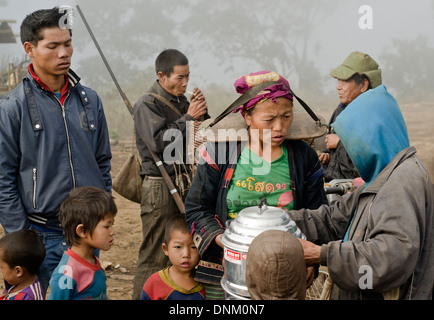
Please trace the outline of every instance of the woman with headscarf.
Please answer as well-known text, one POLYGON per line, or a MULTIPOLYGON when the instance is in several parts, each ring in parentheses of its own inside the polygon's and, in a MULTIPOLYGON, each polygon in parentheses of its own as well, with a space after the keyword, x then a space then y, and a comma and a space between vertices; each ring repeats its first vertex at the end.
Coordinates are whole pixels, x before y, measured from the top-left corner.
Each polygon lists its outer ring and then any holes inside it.
POLYGON ((301 210, 288 212, 309 241, 300 240, 303 246, 306 263, 320 264, 328 267, 329 274, 334 284, 331 291, 331 299, 432 299, 434 276, 433 228, 434 190, 428 172, 416 154, 416 149, 410 146, 405 123, 400 110, 395 100, 387 91, 383 84, 356 98, 337 118, 333 125, 353 162, 365 183, 353 192, 344 196, 332 206, 323 206, 317 210, 301 210))
POLYGON ((265 89, 233 112, 241 112, 248 128, 249 138, 247 142, 236 142, 232 145, 228 142, 219 142, 214 145, 208 144, 196 172, 188 195, 185 202, 186 220, 202 259, 196 271, 196 280, 205 284, 207 299, 222 298, 223 292, 220 286, 220 281, 223 274, 222 260, 223 256, 223 246, 220 239, 225 230, 225 222, 232 219, 245 207, 258 206, 264 195, 268 205, 288 210, 306 208, 315 209, 328 202, 323 188, 323 170, 315 150, 303 141, 286 139, 287 134, 293 120, 293 97, 287 80, 275 72, 263 71, 240 77, 234 84, 238 93, 242 94, 251 88, 269 81, 279 82, 265 89))

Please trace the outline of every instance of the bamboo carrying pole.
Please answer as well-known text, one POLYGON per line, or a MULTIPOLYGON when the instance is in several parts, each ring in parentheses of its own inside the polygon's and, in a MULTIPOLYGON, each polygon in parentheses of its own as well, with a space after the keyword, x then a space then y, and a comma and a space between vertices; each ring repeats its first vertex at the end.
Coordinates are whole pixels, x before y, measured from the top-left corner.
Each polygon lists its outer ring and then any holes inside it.
MULTIPOLYGON (((128 110, 133 118, 134 120, 134 115, 133 108, 125 93, 122 90, 106 59, 98 43, 79 6, 77 5, 76 7, 96 47, 118 90, 128 110)), ((185 207, 183 202, 170 177, 164 167, 163 163, 155 153, 148 147, 148 151, 149 150, 157 166, 161 173, 178 208, 181 213, 185 214, 185 207)), ((150 145, 145 141, 146 145, 150 145)))
POLYGON ((324 286, 322 291, 321 293, 320 300, 328 300, 330 297, 330 292, 332 285, 332 280, 330 276, 329 275, 324 283, 324 286))

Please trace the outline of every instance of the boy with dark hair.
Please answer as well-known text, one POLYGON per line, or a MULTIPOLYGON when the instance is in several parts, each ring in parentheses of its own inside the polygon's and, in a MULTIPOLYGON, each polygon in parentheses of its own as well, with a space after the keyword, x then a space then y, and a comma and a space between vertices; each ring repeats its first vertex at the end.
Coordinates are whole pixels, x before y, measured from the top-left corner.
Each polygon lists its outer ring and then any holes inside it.
POLYGON ((21 40, 25 51, 32 61, 28 67, 28 72, 22 83, 0 99, 0 208, 0 222, 6 233, 24 229, 33 229, 42 240, 46 249, 46 257, 38 272, 38 277, 44 290, 47 290, 51 274, 67 248, 58 216, 58 208, 71 190, 80 186, 93 186, 111 192, 111 181, 110 168, 111 152, 107 124, 102 103, 96 92, 80 84, 80 78, 70 68, 73 51, 69 17, 62 8, 55 8, 36 11, 26 16, 21 25, 21 40))
POLYGON ((141 300, 205 300, 205 291, 202 285, 194 280, 195 268, 199 261, 199 253, 193 241, 186 223, 184 215, 179 214, 171 218, 168 222, 165 229, 164 243, 162 245, 163 251, 173 265, 155 273, 147 280, 142 289, 141 300))
POLYGON ((0 239, 0 271, 2 272, 6 289, 0 297, 0 300, 45 300, 45 293, 42 289, 41 285, 36 274, 45 256, 45 248, 40 239, 33 230, 20 230, 8 234, 0 239))
POLYGON ((92 187, 82 187, 72 190, 67 198, 62 203, 60 208, 59 219, 65 232, 65 239, 71 247, 65 252, 59 264, 53 273, 50 282, 51 291, 49 296, 49 300, 107 300, 106 276, 98 258, 94 254, 95 249, 107 251, 113 244, 114 231, 113 226, 117 208, 113 198, 109 193, 101 189, 92 187))

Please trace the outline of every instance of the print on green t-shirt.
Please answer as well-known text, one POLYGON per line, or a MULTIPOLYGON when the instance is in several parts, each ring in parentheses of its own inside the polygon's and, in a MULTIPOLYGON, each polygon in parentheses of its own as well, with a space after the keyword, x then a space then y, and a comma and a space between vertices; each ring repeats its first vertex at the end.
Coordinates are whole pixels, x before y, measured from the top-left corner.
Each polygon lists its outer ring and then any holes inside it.
POLYGON ((244 208, 258 205, 265 194, 268 206, 275 206, 287 210, 293 210, 293 194, 291 188, 287 147, 282 144, 282 155, 270 164, 253 152, 246 146, 243 149, 238 160, 227 194, 227 205, 228 219, 233 219, 244 208))

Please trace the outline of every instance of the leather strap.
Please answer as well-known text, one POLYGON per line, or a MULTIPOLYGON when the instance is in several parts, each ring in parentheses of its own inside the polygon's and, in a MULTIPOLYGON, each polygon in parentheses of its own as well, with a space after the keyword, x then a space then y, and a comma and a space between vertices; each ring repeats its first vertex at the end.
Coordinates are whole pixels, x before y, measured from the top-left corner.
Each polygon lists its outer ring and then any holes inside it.
MULTIPOLYGON (((208 127, 212 127, 238 107, 246 103, 254 97, 260 92, 265 89, 273 85, 281 83, 277 81, 268 81, 270 82, 265 82, 256 86, 251 88, 242 95, 236 100, 218 116, 215 119, 208 127)), ((289 88, 288 89, 290 92, 297 100, 311 117, 316 122, 320 124, 320 120, 308 105, 301 99, 289 88)))
POLYGON ((182 117, 183 116, 181 112, 169 101, 165 98, 160 95, 159 95, 155 93, 147 93, 153 96, 155 98, 159 100, 165 104, 178 114, 178 115, 182 117))
POLYGON ((280 82, 275 81, 271 81, 269 82, 265 82, 256 86, 251 88, 242 95, 237 99, 227 108, 218 116, 215 119, 209 126, 210 127, 214 126, 216 124, 226 116, 232 112, 238 107, 246 103, 254 97, 260 92, 264 89, 280 82))
POLYGON ((290 89, 289 89, 290 91, 297 100, 303 107, 306 111, 312 118, 314 121, 319 123, 320 121, 320 120, 309 106, 300 98, 290 89))

